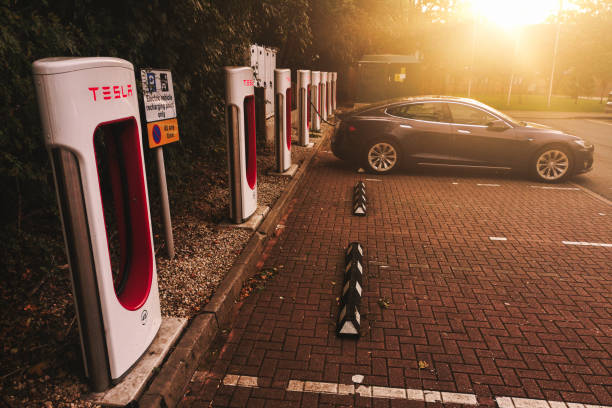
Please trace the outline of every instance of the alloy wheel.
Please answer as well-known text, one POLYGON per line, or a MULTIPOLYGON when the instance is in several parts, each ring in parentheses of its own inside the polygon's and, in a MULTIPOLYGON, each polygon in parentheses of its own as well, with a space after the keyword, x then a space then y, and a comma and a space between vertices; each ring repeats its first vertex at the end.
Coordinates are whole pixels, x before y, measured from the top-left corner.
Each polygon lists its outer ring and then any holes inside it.
POLYGON ((373 145, 368 152, 368 162, 371 168, 377 172, 387 172, 394 168, 398 160, 398 153, 392 144, 385 142, 381 142, 373 145))
POLYGON ((536 162, 536 171, 540 178, 550 181, 555 181, 560 179, 565 176, 569 168, 569 159, 566 153, 560 150, 552 149, 543 152, 538 158, 536 162))

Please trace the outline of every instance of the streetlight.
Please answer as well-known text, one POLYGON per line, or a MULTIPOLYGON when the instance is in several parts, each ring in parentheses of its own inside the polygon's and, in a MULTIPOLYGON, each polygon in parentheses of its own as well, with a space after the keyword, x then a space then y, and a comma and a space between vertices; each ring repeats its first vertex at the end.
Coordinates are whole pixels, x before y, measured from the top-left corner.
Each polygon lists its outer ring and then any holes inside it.
POLYGON ((519 27, 516 34, 515 41, 513 61, 511 69, 511 73, 509 86, 507 98, 507 105, 510 105, 512 88, 514 80, 514 77, 515 67, 517 63, 520 37, 521 34, 520 27, 519 27))
POLYGON ((563 6, 563 0, 559 0, 558 22, 557 27, 556 36, 553 55, 552 66, 551 74, 549 84, 549 88, 547 102, 547 106, 549 109, 551 105, 551 101, 553 82, 555 72, 556 58, 557 56, 559 39, 561 26, 561 14, 563 6))

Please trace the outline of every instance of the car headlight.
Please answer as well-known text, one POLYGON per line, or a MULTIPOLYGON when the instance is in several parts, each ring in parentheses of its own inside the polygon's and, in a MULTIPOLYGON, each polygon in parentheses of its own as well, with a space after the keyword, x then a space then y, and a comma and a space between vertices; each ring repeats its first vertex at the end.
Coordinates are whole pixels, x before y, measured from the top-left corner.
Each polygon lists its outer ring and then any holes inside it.
POLYGON ((574 142, 583 148, 587 148, 591 146, 591 143, 587 142, 588 141, 581 139, 577 139, 579 140, 574 140, 574 142))

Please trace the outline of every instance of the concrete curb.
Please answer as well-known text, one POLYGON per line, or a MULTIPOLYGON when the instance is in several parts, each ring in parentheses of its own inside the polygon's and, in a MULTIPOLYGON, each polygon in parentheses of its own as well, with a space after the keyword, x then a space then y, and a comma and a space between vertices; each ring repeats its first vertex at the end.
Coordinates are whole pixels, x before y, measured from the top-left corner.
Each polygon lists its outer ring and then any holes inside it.
POLYGON ((201 358, 210 346, 221 328, 229 328, 232 323, 232 314, 243 284, 254 272, 257 263, 267 240, 272 237, 277 224, 286 209, 300 182, 307 169, 325 141, 324 136, 320 143, 312 150, 312 154, 304 160, 295 176, 278 199, 260 226, 251 237, 232 267, 214 293, 210 301, 204 308, 201 314, 195 316, 157 375, 147 390, 138 401, 138 408, 157 408, 174 407, 178 405, 198 365, 201 358))

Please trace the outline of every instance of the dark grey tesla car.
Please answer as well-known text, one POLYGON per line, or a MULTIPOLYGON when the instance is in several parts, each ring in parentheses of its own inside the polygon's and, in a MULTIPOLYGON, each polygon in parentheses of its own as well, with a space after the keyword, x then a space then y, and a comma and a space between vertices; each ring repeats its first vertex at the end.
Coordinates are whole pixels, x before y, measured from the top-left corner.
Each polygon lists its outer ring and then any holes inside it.
POLYGON ((386 173, 406 165, 479 167, 526 171, 542 182, 558 182, 579 173, 592 170, 594 146, 580 138, 546 126, 518 121, 484 104, 472 99, 452 97, 432 96, 408 98, 370 105, 364 108, 341 115, 331 141, 333 153, 339 158, 352 161, 376 173, 386 173))

